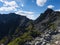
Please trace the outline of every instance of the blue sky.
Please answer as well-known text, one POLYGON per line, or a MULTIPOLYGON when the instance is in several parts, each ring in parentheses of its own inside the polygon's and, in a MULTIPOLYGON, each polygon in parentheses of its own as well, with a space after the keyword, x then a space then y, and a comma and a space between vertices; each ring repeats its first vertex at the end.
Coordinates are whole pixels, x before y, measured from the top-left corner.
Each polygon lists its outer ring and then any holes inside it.
POLYGON ((53 10, 60 11, 60 0, 0 0, 0 13, 3 14, 10 13, 14 13, 25 16, 29 18, 34 20, 42 13, 48 8, 52 8, 53 10))

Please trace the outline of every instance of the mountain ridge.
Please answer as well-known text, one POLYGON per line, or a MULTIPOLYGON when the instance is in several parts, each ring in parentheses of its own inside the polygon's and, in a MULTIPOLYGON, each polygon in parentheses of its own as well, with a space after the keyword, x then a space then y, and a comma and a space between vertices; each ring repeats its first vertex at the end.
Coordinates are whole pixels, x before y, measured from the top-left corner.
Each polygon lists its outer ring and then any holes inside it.
POLYGON ((55 32, 55 29, 56 31, 59 31, 56 29, 55 25, 58 27, 57 25, 59 24, 59 18, 60 16, 59 16, 60 15, 60 12, 59 11, 54 11, 54 10, 48 8, 44 13, 41 13, 41 15, 36 20, 31 20, 31 19, 29 19, 26 16, 22 16, 14 13, 10 13, 10 14, 0 14, 0 43, 3 43, 4 45, 24 45, 26 41, 30 41, 37 37, 37 36, 41 36, 42 34, 49 32, 49 31, 51 32, 50 35, 57 33, 55 32), (52 30, 54 30, 53 32, 52 30), (58 20, 58 23, 57 23, 58 20), (46 31, 48 31, 46 32, 46 31), (26 39, 26 38, 28 38, 26 39), (18 41, 16 42, 16 41, 18 41), (56 25, 57 24, 57 25, 56 25), (51 31, 50 31, 51 30, 51 31), (52 32, 51 31, 52 31, 52 32), (19 42, 19 43, 18 43, 19 42), (16 43, 16 44, 15 44, 16 43))

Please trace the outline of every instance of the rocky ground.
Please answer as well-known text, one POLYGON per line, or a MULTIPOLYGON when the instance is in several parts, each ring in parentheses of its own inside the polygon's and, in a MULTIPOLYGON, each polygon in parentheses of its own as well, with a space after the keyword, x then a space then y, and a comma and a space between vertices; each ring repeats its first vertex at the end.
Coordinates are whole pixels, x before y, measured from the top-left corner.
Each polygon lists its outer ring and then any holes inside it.
POLYGON ((60 32, 56 32, 50 35, 50 33, 53 33, 52 32, 45 34, 45 33, 40 36, 41 37, 37 37, 32 41, 27 43, 26 45, 60 45, 60 32))

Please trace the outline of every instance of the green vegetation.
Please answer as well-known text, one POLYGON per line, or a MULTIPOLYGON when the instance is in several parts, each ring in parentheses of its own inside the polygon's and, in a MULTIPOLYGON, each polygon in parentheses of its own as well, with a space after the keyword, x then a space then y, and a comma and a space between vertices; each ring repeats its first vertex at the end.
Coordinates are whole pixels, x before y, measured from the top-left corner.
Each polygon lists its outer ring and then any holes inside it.
POLYGON ((5 43, 6 40, 7 42, 8 38, 9 37, 5 37, 1 39, 0 42, 1 43, 5 43))
POLYGON ((40 32, 38 30, 34 30, 34 26, 32 22, 30 22, 29 25, 25 30, 27 30, 27 32, 26 32, 20 36, 16 38, 9 43, 7 44, 10 45, 24 45, 26 41, 30 41, 34 39, 36 37, 40 35, 40 32))
POLYGON ((9 45, 25 45, 23 44, 27 41, 31 41, 33 39, 31 35, 30 37, 30 33, 24 33, 23 35, 15 39, 8 44, 9 45))
POLYGON ((53 30, 56 30, 56 24, 52 23, 54 24, 51 24, 51 26, 49 28, 53 30))

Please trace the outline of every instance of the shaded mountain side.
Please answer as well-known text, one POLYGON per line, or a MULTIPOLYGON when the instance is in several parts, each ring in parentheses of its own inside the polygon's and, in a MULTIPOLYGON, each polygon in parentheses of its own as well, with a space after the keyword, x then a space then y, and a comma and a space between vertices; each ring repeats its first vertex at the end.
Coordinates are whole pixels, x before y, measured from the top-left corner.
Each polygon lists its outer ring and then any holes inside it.
POLYGON ((30 42, 32 38, 33 40, 33 36, 34 37, 38 36, 39 33, 33 29, 34 27, 34 25, 33 20, 31 20, 25 17, 26 16, 22 16, 12 13, 8 14, 2 14, 0 15, 1 19, 1 23, 0 28, 1 26, 0 30, 1 28, 0 33, 0 44, 4 43, 3 44, 5 45, 10 44, 8 45, 12 44, 10 45, 15 45, 15 41, 16 43, 16 45, 18 44, 19 45, 18 43, 21 42, 20 45, 23 45, 25 43, 25 41, 29 40, 30 42), (14 44, 12 43, 10 42, 14 42, 14 44), (17 41, 19 42, 16 42, 17 41), (23 43, 23 44, 22 44, 22 43, 23 43))
POLYGON ((30 41, 35 39, 35 38, 40 36, 41 38, 41 34, 42 35, 46 33, 49 33, 51 35, 56 33, 54 32, 56 32, 58 27, 60 26, 58 26, 60 23, 60 12, 59 11, 55 11, 51 9, 48 9, 43 13, 35 20, 31 20, 25 17, 26 16, 21 16, 13 13, 7 14, 0 14, 0 40, 1 38, 0 43, 2 43, 6 45, 25 45, 25 42, 30 41))
POLYGON ((18 26, 23 29, 27 26, 27 24, 30 20, 24 16, 22 16, 12 13, 8 14, 0 14, 0 38, 4 36, 10 35, 14 34, 14 33, 18 26))

